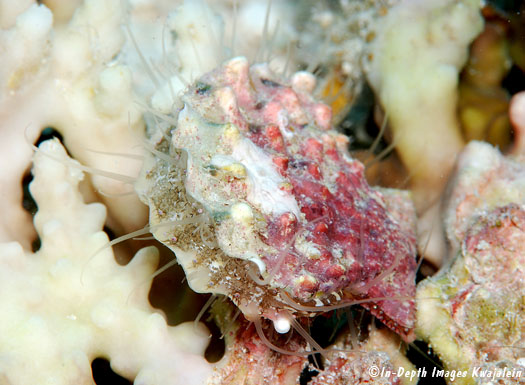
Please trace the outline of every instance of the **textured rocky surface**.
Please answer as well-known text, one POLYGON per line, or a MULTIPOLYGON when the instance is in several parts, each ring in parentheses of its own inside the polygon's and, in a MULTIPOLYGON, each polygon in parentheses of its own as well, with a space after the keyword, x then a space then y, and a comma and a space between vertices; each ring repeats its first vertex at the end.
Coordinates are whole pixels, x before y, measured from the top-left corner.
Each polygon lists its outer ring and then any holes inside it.
POLYGON ((361 343, 351 342, 351 332, 344 335, 333 347, 344 351, 336 351, 328 354, 325 361, 325 368, 310 384, 317 385, 329 384, 334 385, 358 384, 387 385, 408 385, 417 383, 417 378, 398 377, 397 373, 403 373, 413 371, 414 367, 403 354, 399 337, 386 329, 380 330, 373 328, 370 332, 366 341, 361 343), (371 370, 375 367, 380 369, 380 375, 371 375, 371 370))
POLYGON ((448 237, 455 251, 459 248, 470 226, 479 216, 487 213, 493 209, 512 203, 520 205, 525 204, 525 169, 523 161, 519 158, 505 157, 490 145, 482 142, 471 142, 465 149, 459 158, 456 173, 449 189, 448 202, 445 208, 445 225, 448 237))
POLYGON ((341 333, 334 344, 328 347, 314 360, 314 364, 306 358, 306 353, 312 349, 297 332, 290 335, 279 335, 268 322, 249 323, 228 300, 217 300, 212 306, 211 312, 218 326, 223 332, 226 348, 225 356, 216 364, 214 372, 208 381, 209 385, 230 384, 277 384, 282 385, 303 383, 308 376, 303 373, 308 373, 314 377, 308 383, 313 385, 382 384, 410 385, 418 382, 415 378, 398 377, 396 373, 411 371, 415 368, 404 355, 400 337, 386 328, 378 329, 373 327, 364 335, 347 329, 341 333), (375 366, 385 371, 381 375, 371 374, 370 368, 375 366))
MULTIPOLYGON (((523 201, 525 166, 515 160, 503 157, 497 150, 487 144, 472 142, 467 147, 459 160, 457 173, 451 192, 445 220, 451 242, 455 247, 457 255, 453 263, 436 276, 421 282, 418 287, 418 309, 417 334, 430 343, 448 369, 465 370, 469 372, 468 378, 456 379, 461 383, 485 383, 472 372, 473 368, 498 366, 518 369, 524 355, 523 347, 525 342, 525 248, 525 206, 523 201)), ((524 379, 515 378, 505 379, 509 383, 517 383, 524 379)))
POLYGON ((236 307, 228 301, 217 300, 212 306, 212 313, 216 323, 222 331, 226 347, 225 355, 216 365, 213 373, 208 380, 208 385, 237 384, 256 385, 260 384, 293 385, 297 384, 304 367, 308 365, 307 354, 301 354, 307 350, 306 341, 297 334, 290 336, 278 336, 270 324, 258 326, 266 338, 279 345, 285 345, 296 355, 288 354, 282 354, 274 350, 262 340, 254 323, 247 321, 236 307))

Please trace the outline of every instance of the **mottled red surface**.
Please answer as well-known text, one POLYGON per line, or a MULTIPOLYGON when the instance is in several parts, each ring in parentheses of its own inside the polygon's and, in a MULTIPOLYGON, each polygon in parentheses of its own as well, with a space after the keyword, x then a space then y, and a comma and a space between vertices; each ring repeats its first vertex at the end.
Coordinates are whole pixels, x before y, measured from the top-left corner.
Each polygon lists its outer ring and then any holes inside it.
POLYGON ((400 385, 400 378, 395 375, 396 371, 392 364, 376 353, 372 353, 362 354, 341 353, 330 361, 328 367, 317 376, 309 383, 312 385, 344 385, 351 384, 356 385, 363 384, 400 385), (371 367, 380 368, 383 372, 384 376, 371 376, 369 372, 371 367))
POLYGON ((505 285, 523 281, 524 277, 525 255, 525 209, 519 204, 512 203, 489 211, 484 217, 478 218, 477 222, 470 228, 465 237, 463 251, 468 257, 466 264, 475 282, 480 283, 490 282, 494 280, 505 285))
POLYGON ((266 214, 267 235, 261 235, 263 241, 281 252, 262 256, 268 271, 278 271, 273 278, 275 286, 283 289, 298 303, 313 305, 313 299, 321 300, 326 305, 354 299, 373 299, 362 305, 407 340, 413 340, 415 280, 415 234, 406 230, 386 208, 385 196, 369 186, 364 176, 364 166, 358 161, 351 158, 346 149, 349 139, 330 129, 330 108, 314 100, 310 93, 300 89, 300 83, 282 84, 263 66, 245 67, 236 64, 235 69, 223 67, 201 79, 213 89, 227 87, 233 90, 237 104, 226 110, 226 120, 236 124, 244 135, 271 156, 275 169, 287 180, 279 187, 294 196, 303 215, 299 219, 291 212, 272 217, 266 214), (317 252, 306 254, 294 246, 300 236, 317 252), (386 297, 392 300, 372 300, 386 297))
MULTIPOLYGON (((225 334, 226 344, 225 356, 218 365, 209 383, 214 384, 267 384, 284 385, 297 384, 302 370, 308 364, 307 355, 300 355, 281 354, 271 349, 259 336, 254 324, 240 316, 236 321, 224 319, 222 327, 228 330, 225 334)), ((305 343, 298 335, 289 339, 285 336, 277 336, 275 343, 282 345, 286 343, 287 348, 295 352, 301 352, 305 350, 305 343)), ((270 339, 273 332, 271 327, 262 327, 264 331, 270 339)))

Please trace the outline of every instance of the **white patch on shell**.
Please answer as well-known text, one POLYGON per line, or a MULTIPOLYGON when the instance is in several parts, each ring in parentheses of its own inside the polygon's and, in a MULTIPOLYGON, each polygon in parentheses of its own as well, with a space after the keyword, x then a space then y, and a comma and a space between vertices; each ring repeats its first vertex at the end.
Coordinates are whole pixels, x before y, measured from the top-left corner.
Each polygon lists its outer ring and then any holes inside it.
POLYGON ((215 154, 211 160, 210 164, 216 167, 221 168, 225 167, 232 164, 236 162, 232 157, 226 155, 220 154, 215 154))
POLYGON ((298 218, 300 218, 300 210, 294 196, 281 190, 278 186, 286 181, 277 171, 270 157, 261 149, 248 139, 243 138, 234 149, 231 157, 245 166, 248 176, 248 193, 247 200, 266 214, 277 216, 287 212, 291 212, 298 218))

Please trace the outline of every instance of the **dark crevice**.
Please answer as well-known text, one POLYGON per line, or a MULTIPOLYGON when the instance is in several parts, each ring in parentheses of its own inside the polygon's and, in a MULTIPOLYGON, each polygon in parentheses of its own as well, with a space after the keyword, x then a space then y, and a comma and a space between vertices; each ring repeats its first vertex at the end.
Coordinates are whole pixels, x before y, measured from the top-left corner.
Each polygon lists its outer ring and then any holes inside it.
MULTIPOLYGON (((357 97, 350 110, 339 125, 339 130, 351 138, 350 147, 350 151, 364 150, 368 150, 380 132, 380 127, 378 127, 374 119, 374 113, 375 99, 374 94, 370 86, 365 83, 362 90, 357 97)), ((376 148, 376 153, 381 151, 388 145, 383 137, 376 148)))
POLYGON ((35 143, 35 147, 36 145, 37 147, 43 142, 50 139, 57 138, 63 145, 63 137, 61 133, 59 131, 52 127, 47 127, 42 130, 42 131, 40 136, 35 143))
POLYGON ((32 242, 31 247, 31 251, 34 253, 40 250, 41 246, 41 241, 40 237, 38 237, 32 242))
POLYGON ((445 379, 441 377, 433 376, 432 375, 434 369, 438 370, 444 368, 440 360, 432 351, 426 343, 422 341, 416 341, 409 345, 406 357, 416 366, 416 370, 420 368, 426 372, 426 374, 419 377, 418 385, 446 385, 445 379))
POLYGON ((492 6, 501 12, 506 13, 518 13, 523 7, 523 0, 487 0, 487 4, 491 5, 492 6))
POLYGON ((205 357, 207 361, 211 363, 215 363, 219 361, 223 357, 225 353, 225 345, 224 338, 222 338, 222 332, 212 319, 207 319, 203 321, 209 330, 211 334, 211 338, 208 346, 205 352, 205 357))
MULTIPOLYGON (((22 206, 33 218, 38 210, 38 206, 35 201, 30 192, 29 186, 33 180, 33 175, 30 169, 24 175, 21 182, 22 186, 22 206)), ((41 134, 34 144, 37 148, 41 143, 52 138, 56 138, 62 142, 63 136, 55 129, 51 127, 47 127, 42 130, 41 134)), ((31 248, 32 252, 36 252, 40 249, 41 245, 41 240, 37 235, 37 238, 33 240, 31 244, 31 248)))
POLYGON ((113 241, 116 237, 114 231, 111 230, 108 226, 104 226, 103 229, 103 230, 107 235, 110 241, 113 241))
POLYGON ((63 136, 56 128, 47 126, 49 127, 42 128, 41 134, 34 144, 37 148, 42 142, 52 139, 56 138, 62 145, 64 147, 67 154, 70 158, 74 159, 74 158, 65 145, 63 136))
POLYGON ((416 273, 416 285, 421 281, 427 278, 426 272, 428 271, 425 269, 419 268, 417 272, 416 273))
POLYGON ((314 357, 309 355, 308 359, 309 365, 306 366, 301 373, 299 380, 300 385, 306 385, 316 376, 320 373, 320 370, 316 369, 316 366, 320 360, 319 358, 314 359, 314 357))
POLYGON ((434 275, 439 271, 439 267, 428 261, 424 260, 423 260, 420 267, 417 272, 416 275, 416 284, 425 279, 434 275))
MULTIPOLYGON (((155 277, 148 296, 150 304, 154 307, 161 310, 166 314, 168 325, 175 326, 185 322, 193 322, 211 295, 199 294, 193 291, 188 284, 183 269, 179 264, 175 264, 162 273, 155 277)), ((225 350, 225 344, 223 339, 221 339, 222 333, 211 318, 208 310, 201 318, 201 322, 205 323, 212 336, 208 347, 205 353, 205 358, 210 362, 216 362, 223 357, 225 350)), ((160 259, 159 268, 173 261, 174 256, 173 252, 163 245, 157 244, 160 254, 160 259)))
MULTIPOLYGON (((28 170, 22 179, 22 189, 23 193, 22 200, 22 207, 33 217, 38 212, 38 207, 29 190, 29 186, 33 179, 33 174, 28 170)), ((41 242, 38 236, 32 241, 31 248, 32 252, 35 252, 39 250, 41 246, 41 242)))
POLYGON ((525 89, 525 72, 515 65, 513 65, 508 73, 505 77, 502 82, 502 86, 512 95, 525 89))
POLYGON ((23 196, 22 206, 30 215, 34 216, 38 210, 38 207, 29 190, 29 184, 33 181, 33 175, 29 170, 24 176, 22 180, 23 196))
MULTIPOLYGON (((309 327, 308 331, 312 338, 323 348, 328 348, 342 338, 353 334, 358 341, 362 342, 368 339, 369 330, 368 326, 377 320, 370 313, 370 312, 359 306, 352 306, 347 308, 342 309, 317 316, 309 327), (353 331, 349 330, 353 327, 353 331)), ((306 385, 324 369, 323 360, 320 354, 316 354, 308 357, 309 365, 304 368, 300 377, 300 385, 306 385)), ((376 327, 383 327, 379 322, 376 327)))
POLYGON ((261 83, 265 86, 269 87, 274 88, 282 87, 282 85, 274 81, 268 79, 262 78, 261 79, 261 83))
POLYGON ((334 343, 336 337, 342 329, 346 326, 347 322, 346 314, 344 313, 338 316, 336 310, 326 315, 320 315, 315 318, 310 327, 309 332, 312 337, 321 347, 325 348, 334 343))
POLYGON ((96 358, 91 364, 93 380, 98 385, 131 385, 133 382, 115 373, 111 368, 110 363, 107 359, 101 358, 96 358))
MULTIPOLYGON (((161 310, 166 314, 168 325, 175 326, 181 323, 195 320, 198 314, 207 300, 207 296, 196 293, 190 288, 185 278, 184 272, 182 268, 179 264, 175 264, 154 278, 148 297, 151 305, 156 308, 161 310)), ((162 244, 156 244, 160 254, 160 262, 158 266, 159 269, 169 263, 173 262, 174 255, 172 251, 162 244)))

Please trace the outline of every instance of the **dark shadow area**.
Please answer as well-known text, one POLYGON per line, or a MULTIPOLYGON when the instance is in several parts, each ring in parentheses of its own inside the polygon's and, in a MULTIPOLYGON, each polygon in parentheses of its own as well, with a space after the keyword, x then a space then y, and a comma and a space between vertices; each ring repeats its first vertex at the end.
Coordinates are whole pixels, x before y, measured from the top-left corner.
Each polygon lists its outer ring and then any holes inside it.
MULTIPOLYGON (((193 291, 188 284, 182 267, 176 263, 154 278, 148 297, 150 304, 154 307, 163 311, 166 315, 168 325, 175 326, 185 322, 193 322, 210 297, 210 294, 200 294, 193 291)), ((205 358, 210 362, 216 362, 223 357, 225 350, 224 340, 222 338, 222 333, 210 316, 209 308, 200 319, 208 328, 212 336, 208 347, 205 353, 205 358)), ((155 246, 158 248, 160 255, 159 269, 167 264, 172 262, 175 257, 174 253, 164 245, 156 242, 155 246)))
POLYGON ((519 12, 521 8, 522 9, 524 5, 523 0, 487 0, 486 3, 494 7, 498 10, 502 12, 509 13, 514 13, 519 12))
POLYGON ((110 241, 114 240, 116 237, 114 231, 111 230, 108 226, 104 226, 103 229, 103 230, 107 235, 110 241))
POLYGON ((420 267, 416 273, 416 284, 425 279, 436 274, 439 269, 439 268, 434 265, 431 263, 425 260, 423 260, 420 267))
POLYGON ((205 352, 205 357, 208 362, 213 363, 217 362, 224 356, 225 350, 225 345, 224 338, 222 338, 222 333, 221 331, 212 319, 207 319, 211 317, 209 317, 202 320, 205 324, 211 333, 211 338, 208 346, 205 352))
MULTIPOLYGON (((33 218, 36 213, 38 209, 37 205, 30 192, 29 186, 33 179, 33 175, 32 175, 31 171, 27 171, 22 180, 22 206, 33 218)), ((41 246, 41 239, 37 236, 33 241, 31 245, 31 251, 35 252, 39 250, 41 246)))
POLYGON ((103 358, 97 358, 91 363, 92 370, 92 374, 94 382, 98 385, 131 385, 134 383, 128 380, 121 376, 115 373, 111 368, 109 361, 103 358))
POLYGON ((22 180, 23 196, 23 200, 22 205, 25 210, 32 216, 34 216, 38 210, 38 207, 29 190, 29 184, 33 181, 33 175, 29 170, 24 176, 22 180))
MULTIPOLYGON (((368 311, 359 306, 352 306, 320 315, 315 318, 307 330, 311 336, 321 347, 326 348, 332 345, 345 336, 350 336, 357 341, 362 342, 366 340, 369 334, 368 327, 376 319, 368 311)), ((309 366, 305 367, 300 377, 300 384, 303 385, 307 384, 324 369, 323 361, 320 354, 308 356, 309 366)))
POLYGON ((517 65, 513 65, 508 73, 505 77, 502 82, 502 87, 504 88, 512 95, 518 92, 525 90, 525 72, 521 70, 517 65))
MULTIPOLYGON (((38 207, 29 190, 29 186, 33 179, 33 176, 30 170, 28 170, 22 179, 22 205, 23 209, 29 213, 33 218, 37 211, 38 211, 38 207)), ((36 240, 35 238, 31 244, 31 251, 35 252, 39 250, 41 246, 41 241, 37 234, 36 240)))
POLYGON ((409 345, 406 356, 416 367, 416 369, 423 368, 426 370, 426 375, 419 378, 418 385, 446 385, 445 379, 440 377, 432 376, 433 369, 436 368, 436 370, 444 368, 439 358, 434 354, 426 343, 422 341, 416 341, 409 345))
MULTIPOLYGON (((182 267, 176 263, 154 278, 149 294, 149 301, 152 306, 163 311, 167 317, 167 321, 170 326, 174 326, 184 322, 194 321, 209 297, 210 296, 196 293, 189 287, 182 267)), ((173 261, 175 257, 174 253, 164 245, 157 243, 155 246, 159 249, 160 259, 158 269, 173 261)), ((208 317, 207 313, 201 318, 204 320, 208 317)), ((144 240, 142 244, 145 245, 144 240)))
POLYGON ((41 143, 47 140, 54 138, 57 138, 63 145, 63 137, 61 133, 59 131, 52 127, 47 127, 42 130, 42 131, 40 136, 34 144, 38 147, 41 143))
MULTIPOLYGON (((379 134, 380 130, 374 119, 375 96, 370 86, 366 82, 357 97, 350 110, 339 125, 339 130, 352 139, 350 143, 350 151, 368 150, 372 145, 374 141, 379 134)), ((374 151, 378 153, 386 148, 387 144, 383 136, 374 151)))
POLYGON ((320 371, 316 369, 316 367, 320 361, 320 356, 318 353, 317 357, 314 358, 314 356, 309 356, 308 359, 309 365, 305 367, 301 373, 299 380, 300 385, 306 385, 315 377, 320 373, 320 371))

